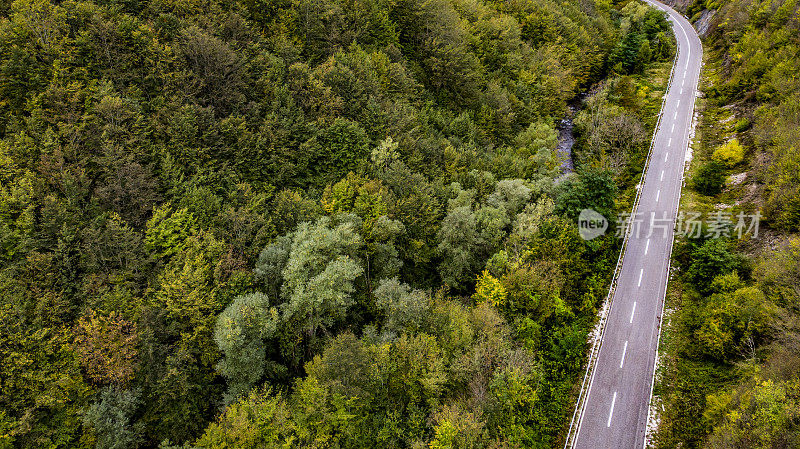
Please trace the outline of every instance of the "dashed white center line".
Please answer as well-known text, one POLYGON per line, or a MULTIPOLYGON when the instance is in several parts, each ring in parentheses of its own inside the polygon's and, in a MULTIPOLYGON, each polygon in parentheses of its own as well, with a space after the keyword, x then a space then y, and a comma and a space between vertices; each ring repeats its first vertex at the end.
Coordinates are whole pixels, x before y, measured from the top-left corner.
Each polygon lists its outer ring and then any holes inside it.
POLYGON ((607 422, 607 427, 610 427, 614 409, 617 394, 616 390, 613 395, 612 401, 611 405, 607 422))
POLYGON ((620 368, 623 368, 625 358, 628 342, 629 341, 625 341, 622 355, 620 363, 620 368))
MULTIPOLYGON (((606 426, 610 428, 612 422, 618 391, 614 391, 608 414, 606 426)), ((687 53, 687 59, 685 64, 685 68, 679 91, 681 96, 683 93, 686 79, 688 75, 689 57, 690 53, 687 53)), ((627 353, 628 340, 625 340, 618 368, 623 369, 627 353)), ((633 301, 629 319, 629 323, 633 323, 634 318, 637 305, 637 301, 633 301)), ((676 102, 673 119, 677 119, 681 102, 680 97, 676 102)), ((643 268, 640 268, 640 272, 638 278, 637 287, 640 287, 643 279, 643 268)), ((648 237, 644 251, 644 255, 648 255, 650 240, 648 237)), ((655 200, 658 204, 660 197, 660 189, 657 189, 655 200)), ((670 148, 672 143, 672 137, 668 138, 667 148, 670 148)), ((664 157, 665 164, 668 161, 669 153, 667 150, 664 157)), ((663 181, 665 170, 661 170, 660 177, 660 181, 663 181)), ((670 133, 674 134, 675 127, 675 123, 672 123, 670 133)))

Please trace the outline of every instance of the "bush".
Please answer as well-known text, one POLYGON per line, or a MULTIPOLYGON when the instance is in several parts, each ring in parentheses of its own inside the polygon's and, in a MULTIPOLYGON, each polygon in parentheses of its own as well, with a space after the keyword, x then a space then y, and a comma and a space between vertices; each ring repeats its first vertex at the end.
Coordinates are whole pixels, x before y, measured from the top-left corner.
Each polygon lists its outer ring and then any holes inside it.
POLYGON ((729 168, 741 163, 744 158, 744 148, 737 139, 733 139, 715 150, 712 156, 712 160, 729 168))
POLYGON ((713 281, 717 276, 730 273, 740 268, 742 264, 741 258, 731 251, 727 241, 720 239, 712 239, 706 241, 703 245, 693 251, 691 264, 688 268, 685 275, 687 283, 692 286, 699 292, 704 295, 712 294, 713 281))
POLYGON ((705 299, 705 303, 698 314, 701 322, 700 327, 695 332, 695 336, 704 355, 721 362, 734 358, 739 354, 746 353, 746 347, 754 341, 762 341, 768 330, 768 324, 773 313, 773 308, 762 291, 755 286, 740 288, 733 292, 715 294, 705 299))
POLYGON ((800 230, 800 172, 797 168, 800 164, 800 154, 792 147, 773 150, 774 164, 769 170, 769 176, 767 184, 767 197, 764 207, 765 216, 773 227, 791 231, 800 230))
POLYGON ((751 123, 749 119, 745 118, 741 118, 735 123, 734 127, 734 131, 738 133, 738 132, 742 132, 745 131, 751 127, 751 123))
POLYGON ((722 190, 725 180, 724 167, 719 163, 713 160, 702 165, 692 179, 692 184, 695 190, 702 194, 711 196, 719 194, 722 190))

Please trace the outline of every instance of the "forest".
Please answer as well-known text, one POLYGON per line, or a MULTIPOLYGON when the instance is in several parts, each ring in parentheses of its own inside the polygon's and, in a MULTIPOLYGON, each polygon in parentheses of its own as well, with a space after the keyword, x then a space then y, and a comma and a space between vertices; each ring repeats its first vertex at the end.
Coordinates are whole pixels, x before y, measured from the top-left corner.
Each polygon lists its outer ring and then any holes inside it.
POLYGON ((702 113, 682 208, 709 213, 721 212, 732 217, 724 239, 683 239, 676 243, 674 259, 679 270, 666 302, 671 324, 665 329, 667 355, 656 392, 663 400, 664 409, 656 447, 732 449, 737 448, 796 448, 800 442, 800 235, 800 112, 800 7, 795 0, 696 0, 685 11, 694 21, 708 23, 704 76, 700 106, 702 113), (758 236, 740 239, 731 229, 739 213, 762 214, 758 236))
MULTIPOLYGON (((610 217, 630 206, 676 46, 664 14, 631 0, 8 0, 0 2, 0 448, 291 447, 324 448, 546 448, 561 445, 580 379, 589 332, 608 287, 621 242, 612 234, 589 241, 581 240, 574 222, 579 210, 590 207, 610 217), (575 172, 563 174, 557 147, 559 122, 575 100, 581 105, 576 117, 575 172), (648 81, 654 69, 663 84, 648 81)), ((773 186, 776 223, 797 227, 797 196, 781 196, 784 176, 776 173, 773 186)))

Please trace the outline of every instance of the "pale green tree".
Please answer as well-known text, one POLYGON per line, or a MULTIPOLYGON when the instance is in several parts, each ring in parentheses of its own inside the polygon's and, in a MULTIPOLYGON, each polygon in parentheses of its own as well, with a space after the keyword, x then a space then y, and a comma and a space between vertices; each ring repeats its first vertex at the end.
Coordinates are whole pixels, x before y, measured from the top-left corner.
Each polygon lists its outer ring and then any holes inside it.
POLYGON ((143 443, 142 438, 143 424, 134 421, 133 416, 141 403, 138 390, 126 390, 116 386, 107 386, 100 391, 97 401, 90 405, 84 415, 84 423, 93 429, 96 440, 95 447, 99 449, 131 449, 139 447, 143 443))
POLYGON ((326 328, 343 317, 347 309, 354 303, 355 281, 364 271, 360 263, 359 254, 363 245, 363 240, 357 231, 360 227, 360 218, 351 214, 342 214, 333 218, 323 217, 313 224, 305 223, 300 225, 294 235, 290 253, 283 274, 282 294, 285 301, 280 307, 284 320, 294 320, 306 335, 313 337, 320 328, 326 328))
POLYGON ((228 391, 225 402, 229 402, 249 390, 264 376, 266 368, 274 363, 267 361, 264 341, 273 336, 279 323, 279 315, 275 307, 270 307, 268 297, 260 293, 239 296, 218 316, 214 332, 214 338, 220 350, 224 353, 224 357, 217 365, 217 370, 228 379, 228 391))
POLYGON ((421 290, 413 289, 406 284, 401 283, 397 278, 381 280, 374 292, 377 305, 387 317, 383 327, 385 334, 392 335, 398 335, 404 332, 417 332, 423 327, 427 314, 430 309, 430 303, 427 295, 421 290))

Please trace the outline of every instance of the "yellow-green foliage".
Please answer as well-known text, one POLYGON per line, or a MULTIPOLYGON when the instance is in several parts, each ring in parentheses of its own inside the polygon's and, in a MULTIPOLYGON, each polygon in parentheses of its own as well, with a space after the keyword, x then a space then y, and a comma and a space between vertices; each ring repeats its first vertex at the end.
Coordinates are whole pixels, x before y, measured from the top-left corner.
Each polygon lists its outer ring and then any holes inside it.
POLYGON ((730 168, 742 162, 744 158, 744 148, 738 140, 739 139, 732 139, 732 140, 722 145, 715 150, 712 156, 713 160, 724 165, 729 168, 730 168))
POLYGON ((332 185, 327 186, 323 193, 321 201, 323 210, 330 214, 343 213, 354 213, 364 220, 364 229, 369 232, 378 218, 386 214, 388 209, 386 202, 387 191, 380 181, 362 177, 350 172, 344 179, 332 185))
POLYGON ((800 228, 800 172, 797 167, 800 162, 800 154, 792 147, 786 148, 774 148, 772 152, 775 162, 769 170, 770 179, 767 185, 767 198, 764 208, 765 216, 778 227, 788 230, 796 230, 800 228))
POLYGON ((737 447, 765 448, 780 447, 784 442, 793 440, 792 428, 800 413, 798 406, 800 386, 796 378, 783 381, 763 380, 756 379, 736 388, 709 395, 707 400, 709 405, 704 415, 707 421, 715 423, 711 437, 712 447, 724 447, 722 442, 734 441, 737 447))
POLYGON ((454 447, 454 443, 458 435, 458 429, 456 429, 450 421, 444 420, 435 428, 436 434, 434 440, 429 443, 430 449, 450 449, 454 447))
POLYGON ((477 280, 476 291, 473 297, 478 304, 484 303, 488 303, 496 307, 501 307, 505 304, 507 297, 507 290, 500 280, 491 275, 488 271, 484 270, 477 280))

